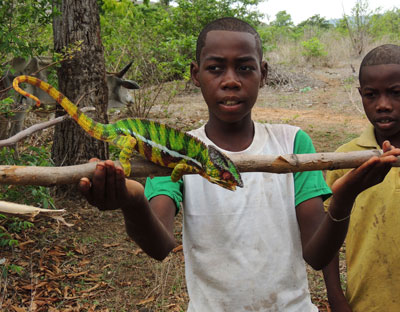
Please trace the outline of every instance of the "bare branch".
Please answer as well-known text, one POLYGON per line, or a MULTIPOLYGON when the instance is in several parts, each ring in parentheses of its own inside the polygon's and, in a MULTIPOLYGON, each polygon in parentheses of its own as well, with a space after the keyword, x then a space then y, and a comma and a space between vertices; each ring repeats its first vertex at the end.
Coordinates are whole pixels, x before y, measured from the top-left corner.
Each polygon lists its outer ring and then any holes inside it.
POLYGON ((32 206, 13 203, 4 201, 0 201, 0 213, 9 214, 14 214, 23 215, 33 217, 40 213, 44 214, 48 216, 59 216, 66 212, 65 211, 64 209, 57 210, 53 209, 45 209, 32 206))
MULTIPOLYGON (((364 162, 373 156, 379 156, 383 152, 376 150, 371 150, 367 151, 362 151, 342 153, 291 154, 279 156, 269 155, 263 155, 251 156, 247 155, 235 156, 231 156, 231 158, 237 166, 240 172, 260 172, 283 173, 307 171, 320 170, 328 170, 352 168, 358 167, 364 162)), ((51 186, 65 184, 77 184, 82 177, 91 178, 97 162, 92 162, 80 165, 60 167, 8 166, 0 166, 0 184, 23 185, 32 185, 51 186)), ((131 177, 166 176, 171 174, 172 169, 159 166, 137 156, 131 161, 132 171, 131 177)), ((400 159, 393 165, 400 168, 400 159)))
MULTIPOLYGON (((42 123, 36 124, 20 132, 9 138, 4 140, 0 140, 0 148, 2 147, 9 146, 13 145, 36 132, 50 127, 65 120, 65 119, 72 118, 68 115, 64 115, 48 121, 42 123)), ((95 108, 91 107, 87 107, 80 109, 84 112, 91 111, 95 110, 95 108)))

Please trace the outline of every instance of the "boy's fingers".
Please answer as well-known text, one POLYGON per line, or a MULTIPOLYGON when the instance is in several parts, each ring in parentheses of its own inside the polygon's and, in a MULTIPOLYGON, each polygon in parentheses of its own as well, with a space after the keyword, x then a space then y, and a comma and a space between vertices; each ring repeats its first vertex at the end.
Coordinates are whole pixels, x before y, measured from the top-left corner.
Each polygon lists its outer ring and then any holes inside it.
POLYGON ((89 179, 85 177, 84 177, 80 179, 78 186, 80 192, 86 197, 90 194, 89 193, 91 187, 91 183, 89 179))
POLYGON ((111 161, 106 161, 105 166, 106 164, 106 185, 105 183, 106 190, 105 188, 106 194, 106 200, 107 204, 111 205, 115 204, 117 199, 115 186, 116 188, 116 169, 114 163, 111 161))
POLYGON ((91 181, 88 178, 84 177, 80 179, 78 186, 78 188, 81 193, 87 200, 91 205, 95 205, 95 202, 93 198, 91 189, 92 185, 91 181))
MULTIPOLYGON (((79 183, 78 187, 81 192, 86 198, 90 204, 95 206, 102 210, 116 209, 119 208, 118 202, 125 199, 127 195, 127 190, 124 172, 122 168, 116 167, 113 161, 109 160, 103 162, 99 162, 96 166, 91 182, 88 178, 82 178, 79 183)), ((90 161, 98 161, 97 159, 93 159, 90 161)))
POLYGON ((119 167, 116 167, 116 175, 115 179, 116 185, 116 190, 117 194, 115 195, 120 199, 122 199, 126 197, 127 192, 125 176, 123 169, 119 167))
POLYGON ((384 153, 385 153, 391 150, 393 147, 390 143, 390 141, 386 140, 385 140, 382 145, 382 149, 384 153))

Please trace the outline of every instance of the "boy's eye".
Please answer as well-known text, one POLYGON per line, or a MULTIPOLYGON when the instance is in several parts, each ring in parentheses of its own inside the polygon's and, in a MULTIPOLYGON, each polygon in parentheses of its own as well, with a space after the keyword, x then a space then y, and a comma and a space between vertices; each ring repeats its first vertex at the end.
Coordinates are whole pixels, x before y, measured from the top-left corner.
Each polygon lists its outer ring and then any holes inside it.
POLYGON ((400 89, 393 89, 391 92, 391 94, 395 97, 400 97, 400 89))
POLYGON ((221 71, 223 69, 222 66, 218 65, 209 65, 208 67, 207 65, 207 70, 212 71, 221 71))
POLYGON ((366 92, 364 92, 362 93, 363 97, 368 98, 366 99, 370 99, 374 98, 375 94, 374 92, 368 91, 366 92))
POLYGON ((243 65, 239 67, 239 70, 242 71, 251 71, 255 70, 254 66, 248 65, 243 65))

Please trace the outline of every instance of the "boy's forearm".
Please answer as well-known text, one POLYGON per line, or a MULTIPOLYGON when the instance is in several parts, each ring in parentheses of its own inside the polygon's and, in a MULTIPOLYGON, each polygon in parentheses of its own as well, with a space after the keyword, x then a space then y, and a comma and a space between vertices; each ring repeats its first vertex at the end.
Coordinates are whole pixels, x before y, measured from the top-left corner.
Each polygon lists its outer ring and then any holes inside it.
POLYGON ((344 312, 345 311, 351 311, 350 307, 342 289, 341 284, 340 278, 339 263, 339 254, 338 252, 331 262, 323 269, 323 273, 324 279, 326 285, 328 301, 331 309, 333 312, 338 311, 344 312))
POLYGON ((329 215, 327 212, 318 228, 305 248, 305 253, 310 260, 312 266, 317 269, 320 269, 329 264, 329 263, 341 247, 345 239, 347 233, 349 222, 349 216, 350 216, 354 201, 353 197, 346 197, 344 198, 334 194, 331 199, 329 209, 329 215))
MULTIPOLYGON (((132 199, 130 203, 122 207, 121 208, 124 216, 127 233, 148 255, 158 260, 164 259, 173 248, 177 246, 170 223, 163 220, 150 207, 149 203, 144 195, 143 190, 139 190, 128 185, 128 190, 132 195, 132 199)), ((174 212, 171 212, 168 218, 174 218, 174 212)), ((165 210, 172 210, 169 207, 165 210)))

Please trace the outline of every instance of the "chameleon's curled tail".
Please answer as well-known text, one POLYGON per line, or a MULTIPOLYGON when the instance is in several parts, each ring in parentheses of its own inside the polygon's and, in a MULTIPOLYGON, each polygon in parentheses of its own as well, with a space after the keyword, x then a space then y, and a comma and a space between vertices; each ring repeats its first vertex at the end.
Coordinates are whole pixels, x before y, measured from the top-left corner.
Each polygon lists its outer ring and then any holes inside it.
POLYGON ((93 137, 100 140, 105 140, 105 138, 101 135, 108 132, 105 129, 107 125, 102 124, 95 121, 89 117, 84 114, 79 108, 59 91, 49 84, 35 77, 24 75, 15 78, 13 82, 13 88, 19 93, 34 100, 36 102, 36 106, 39 107, 40 105, 40 100, 35 96, 21 89, 19 86, 20 83, 28 83, 39 88, 47 93, 64 108, 67 113, 88 133, 93 137))

